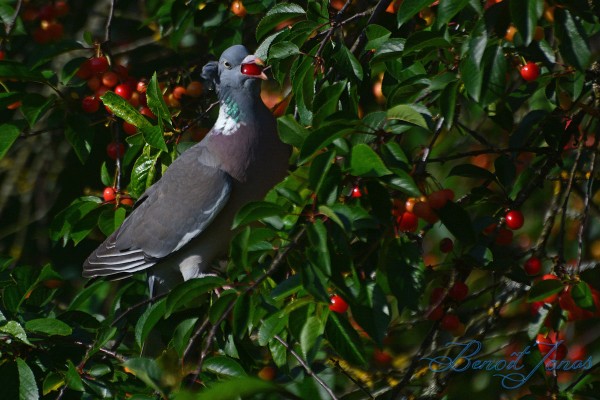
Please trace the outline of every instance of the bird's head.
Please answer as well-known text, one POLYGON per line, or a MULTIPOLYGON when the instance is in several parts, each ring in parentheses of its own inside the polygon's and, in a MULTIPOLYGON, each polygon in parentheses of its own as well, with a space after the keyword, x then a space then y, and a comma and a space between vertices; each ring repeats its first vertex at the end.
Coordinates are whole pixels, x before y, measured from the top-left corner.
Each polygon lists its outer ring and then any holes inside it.
POLYGON ((264 64, 259 58, 249 53, 245 46, 241 45, 234 45, 223 52, 219 60, 210 62, 203 68, 202 75, 205 79, 213 83, 219 91, 229 89, 239 90, 246 89, 255 92, 260 91, 260 80, 268 79, 263 71, 264 64))

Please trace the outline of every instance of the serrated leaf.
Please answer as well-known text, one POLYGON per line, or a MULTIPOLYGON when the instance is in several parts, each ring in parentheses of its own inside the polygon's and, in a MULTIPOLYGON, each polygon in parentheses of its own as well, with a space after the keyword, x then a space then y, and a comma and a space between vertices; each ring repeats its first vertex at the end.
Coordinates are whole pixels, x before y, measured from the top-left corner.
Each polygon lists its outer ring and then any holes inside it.
POLYGON ((347 128, 348 123, 345 123, 340 121, 334 122, 332 121, 309 133, 304 142, 301 148, 298 162, 300 165, 304 163, 318 150, 328 146, 335 140, 346 135, 356 132, 354 128, 347 128))
POLYGON ((161 388, 161 378, 164 374, 156 360, 140 357, 135 358, 130 358, 122 364, 137 377, 158 392, 164 394, 161 388))
POLYGON ((224 286, 226 282, 223 278, 208 275, 200 278, 191 279, 179 285, 170 292, 166 300, 165 317, 169 317, 174 312, 178 310, 192 306, 197 305, 195 301, 198 297, 203 296, 207 293, 217 288, 224 286))
POLYGON ((71 145, 81 163, 84 164, 90 154, 95 132, 88 119, 78 114, 70 114, 66 120, 65 135, 66 138, 71 145))
POLYGON ((596 310, 593 296, 589 285, 585 281, 580 281, 572 287, 571 291, 571 295, 576 305, 586 310, 592 311, 596 310))
POLYGON ((244 205, 237 213, 232 224, 234 229, 245 224, 270 217, 282 215, 283 211, 283 208, 277 204, 263 201, 256 202, 251 202, 244 205))
POLYGON ((65 323, 59 320, 52 318, 41 318, 37 319, 30 320, 25 323, 25 329, 32 332, 40 333, 52 336, 54 335, 59 336, 67 336, 71 335, 72 331, 71 327, 65 323))
POLYGON ((365 33, 368 40, 365 46, 366 49, 371 50, 376 50, 382 45, 386 42, 391 35, 391 32, 383 26, 375 24, 369 24, 365 29, 365 33))
POLYGON ((259 329, 257 337, 259 345, 264 346, 276 335, 280 333, 284 329, 288 322, 288 314, 281 312, 277 312, 262 322, 259 329))
POLYGON ((511 16, 511 20, 517 29, 522 39, 525 46, 529 45, 533 39, 538 20, 543 11, 543 4, 537 0, 509 0, 509 7, 511 16))
POLYGON ((573 15, 569 10, 562 8, 556 7, 554 15, 555 15, 554 31, 559 41, 559 49, 561 54, 565 59, 569 63, 581 71, 586 70, 589 66, 592 59, 592 55, 589 46, 590 41, 586 33, 582 23, 577 16, 573 15))
POLYGON ((159 126, 152 125, 143 115, 128 102, 124 99, 111 91, 107 91, 101 98, 105 106, 107 106, 115 115, 136 126, 141 131, 145 141, 152 146, 163 151, 168 151, 166 144, 164 140, 163 133, 159 126))
POLYGON ((153 113, 161 120, 168 123, 169 127, 170 125, 171 116, 167 105, 164 99, 163 94, 159 86, 156 73, 155 71, 148 84, 146 93, 148 106, 153 113))
POLYGON ((340 49, 334 57, 337 62, 336 65, 336 69, 345 76, 355 78, 359 81, 363 81, 363 70, 362 66, 358 60, 346 46, 342 45, 340 49))
POLYGON ((328 317, 325 328, 325 334, 327 339, 335 351, 343 358, 347 361, 354 364, 362 365, 366 365, 365 352, 359 337, 357 333, 345 317, 332 312, 328 317))
POLYGON ((0 327, 0 332, 11 336, 16 339, 22 342, 27 344, 32 345, 29 341, 26 333, 22 326, 18 322, 14 321, 9 321, 0 327))
POLYGON ((394 168, 393 171, 394 175, 385 177, 384 181, 387 185, 404 193, 410 196, 414 197, 418 197, 422 195, 421 192, 413 178, 410 174, 402 169, 394 168))
POLYGON ((259 23, 256 29, 256 38, 259 43, 273 28, 275 28, 280 23, 284 21, 297 18, 306 15, 305 10, 300 6, 293 3, 284 2, 278 4, 271 8, 269 10, 259 23))
POLYGON ((318 338, 323 334, 324 328, 322 322, 318 317, 314 316, 309 316, 303 326, 300 337, 300 347, 303 355, 306 360, 310 352, 316 343, 318 338))
POLYGON ((387 111, 387 118, 390 120, 397 120, 405 122, 419 126, 423 128, 428 129, 427 123, 425 119, 422 114, 421 114, 411 106, 406 104, 402 104, 395 106, 387 111))
POLYGON ((288 41, 284 41, 276 43, 269 47, 269 59, 284 59, 288 57, 300 54, 300 50, 296 44, 288 41))
POLYGON ((56 97, 52 95, 53 96, 46 97, 36 93, 27 93, 22 99, 22 104, 20 109, 24 116, 30 127, 33 127, 45 114, 53 105, 56 101, 56 97))
POLYGON ((143 348, 144 342, 154 327, 165 315, 166 308, 165 307, 167 298, 163 298, 146 309, 137 322, 135 328, 135 340, 139 348, 143 348))
POLYGON ((15 126, 11 124, 0 124, 0 132, 3 132, 0 135, 0 159, 2 159, 19 136, 21 131, 15 126))
POLYGON ((309 131, 295 120, 292 115, 285 115, 277 119, 278 129, 279 134, 282 141, 287 144, 291 145, 295 147, 301 147, 309 133, 309 131))
POLYGON ((100 178, 103 185, 107 187, 112 187, 113 185, 113 178, 110 174, 108 170, 107 163, 103 162, 101 166, 101 174, 100 178))
POLYGON ((81 392, 85 392, 85 387, 82 379, 77 369, 71 360, 67 360, 67 371, 65 375, 65 382, 67 387, 75 391, 81 392))
POLYGON ((203 371, 207 371, 224 377, 236 377, 247 376, 247 374, 243 367, 238 362, 233 359, 229 357, 223 356, 215 356, 206 359, 202 366, 203 371))
POLYGON ((383 43, 375 53, 373 57, 372 62, 377 62, 381 61, 394 60, 401 56, 404 50, 406 39, 402 38, 390 38, 383 43))
POLYGON ((17 358, 16 362, 17 366, 18 373, 19 379, 18 386, 19 384, 19 400, 39 400, 39 393, 36 382, 35 377, 31 369, 23 359, 17 358))
POLYGON ((377 153, 367 144, 358 144, 352 148, 350 168, 352 174, 357 176, 366 177, 379 177, 391 174, 392 173, 385 165, 377 153))
POLYGON ((18 80, 31 81, 37 82, 46 83, 47 81, 41 72, 37 70, 31 69, 30 67, 15 61, 4 60, 4 61, 0 63, 0 78, 14 79, 18 80))

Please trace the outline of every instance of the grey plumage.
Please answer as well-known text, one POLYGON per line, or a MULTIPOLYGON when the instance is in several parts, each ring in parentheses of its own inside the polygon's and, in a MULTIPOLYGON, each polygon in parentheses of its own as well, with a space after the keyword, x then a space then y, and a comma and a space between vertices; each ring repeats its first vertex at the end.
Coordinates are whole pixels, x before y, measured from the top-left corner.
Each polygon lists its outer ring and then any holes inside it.
POLYGON ((151 286, 160 291, 167 290, 180 281, 199 276, 206 272, 212 261, 225 250, 232 236, 231 225, 234 216, 241 206, 250 201, 260 200, 286 174, 289 149, 278 139, 275 120, 260 98, 260 78, 264 80, 264 75, 244 75, 241 70, 241 64, 258 62, 243 46, 232 46, 224 52, 218 62, 210 62, 203 70, 203 76, 214 84, 220 100, 220 112, 216 123, 203 140, 186 151, 172 163, 161 179, 148 189, 138 201, 134 209, 119 229, 106 239, 84 262, 83 277, 120 277, 148 269, 151 286))

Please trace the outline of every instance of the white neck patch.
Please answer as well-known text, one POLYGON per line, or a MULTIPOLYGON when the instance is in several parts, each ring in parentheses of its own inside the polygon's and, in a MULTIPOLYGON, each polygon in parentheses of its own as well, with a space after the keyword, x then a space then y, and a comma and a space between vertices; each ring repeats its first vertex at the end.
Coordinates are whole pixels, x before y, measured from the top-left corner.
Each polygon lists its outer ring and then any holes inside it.
POLYGON ((213 132, 227 136, 232 135, 240 126, 245 124, 236 120, 237 116, 239 119, 239 112, 235 113, 227 103, 223 102, 220 108, 218 117, 213 128, 213 132), (235 117, 232 115, 236 115, 235 117))

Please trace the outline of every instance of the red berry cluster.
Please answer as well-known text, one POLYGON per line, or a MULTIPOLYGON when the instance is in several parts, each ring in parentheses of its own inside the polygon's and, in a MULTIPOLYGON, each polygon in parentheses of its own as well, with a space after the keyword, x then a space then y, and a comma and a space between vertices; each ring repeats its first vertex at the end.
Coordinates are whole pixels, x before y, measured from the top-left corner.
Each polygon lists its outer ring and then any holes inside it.
POLYGON ((431 308, 427 314, 427 318, 430 320, 435 321, 441 320, 441 328, 456 336, 460 336, 464 333, 465 327, 457 316, 453 312, 447 313, 444 312, 446 304, 459 303, 465 300, 469 293, 469 288, 467 284, 461 281, 457 281, 448 291, 441 287, 434 288, 431 293, 429 301, 431 308))
POLYGON ((422 196, 418 198, 414 197, 407 198, 405 201, 395 199, 393 207, 392 214, 395 218, 395 227, 398 232, 415 232, 418 227, 419 218, 430 224, 436 223, 439 219, 437 211, 445 206, 448 201, 452 201, 455 197, 454 192, 450 189, 443 189, 432 192, 427 196, 422 196))
POLYGON ((34 5, 28 5, 23 11, 21 15, 23 21, 28 22, 37 23, 32 35, 34 41, 40 44, 44 44, 58 41, 63 37, 64 29, 63 25, 59 20, 67 15, 70 9, 67 1, 56 1, 50 4, 47 4, 39 8, 34 5))

